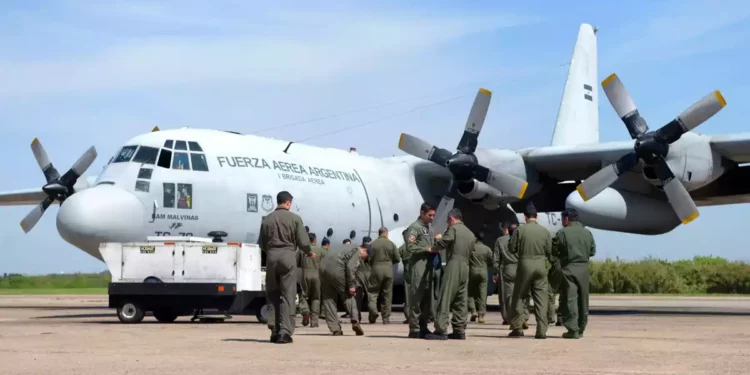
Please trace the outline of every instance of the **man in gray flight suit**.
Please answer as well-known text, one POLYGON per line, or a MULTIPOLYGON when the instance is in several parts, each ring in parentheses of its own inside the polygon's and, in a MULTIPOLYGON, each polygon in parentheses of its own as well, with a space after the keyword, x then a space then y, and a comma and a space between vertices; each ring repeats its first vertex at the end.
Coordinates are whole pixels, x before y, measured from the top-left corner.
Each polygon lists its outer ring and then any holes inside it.
POLYGON ((478 317, 478 322, 481 324, 485 323, 485 316, 487 309, 487 286, 489 269, 493 263, 493 257, 492 250, 482 242, 483 237, 483 233, 479 232, 476 235, 476 242, 469 258, 470 268, 468 292, 468 309, 471 315, 470 321, 475 321, 478 317))
POLYGON ((369 321, 371 324, 376 322, 378 316, 377 311, 377 301, 380 294, 383 293, 382 318, 383 324, 390 324, 390 320, 393 288, 393 265, 399 263, 401 259, 395 244, 388 237, 388 229, 382 226, 378 231, 378 238, 371 243, 373 250, 373 256, 370 262, 372 266, 370 279, 371 287, 368 291, 368 300, 369 321))
MULTIPOLYGON (((500 285, 498 290, 501 302, 501 312, 503 319, 503 324, 509 325, 513 314, 512 307, 512 297, 515 283, 518 260, 515 254, 509 252, 509 241, 517 227, 517 223, 505 223, 503 226, 504 235, 500 237, 496 240, 494 248, 495 258, 495 267, 499 272, 499 277, 495 276, 500 285)), ((524 306, 524 318, 522 328, 528 330, 528 326, 530 298, 527 293, 523 300, 524 306)))
POLYGON ((372 256, 372 247, 366 243, 356 248, 345 250, 337 256, 327 256, 321 264, 321 281, 323 304, 328 328, 335 337, 343 335, 340 322, 337 313, 337 299, 342 297, 347 312, 351 319, 353 331, 359 336, 364 334, 358 319, 359 314, 355 297, 358 284, 356 273, 361 264, 372 256))
POLYGON ((447 260, 436 315, 434 334, 427 334, 424 339, 433 340, 457 339, 464 340, 468 313, 467 306, 470 263, 469 259, 474 248, 476 240, 474 234, 463 224, 461 211, 456 207, 448 212, 448 227, 444 234, 438 234, 435 238, 436 250, 445 249, 447 260), (452 334, 447 334, 449 317, 452 328, 452 334))
POLYGON ((431 333, 428 328, 428 321, 432 303, 431 298, 434 268, 430 261, 429 255, 438 252, 432 249, 433 241, 429 226, 434 218, 435 210, 429 203, 423 203, 420 208, 420 214, 418 219, 407 227, 404 237, 404 242, 406 246, 405 252, 409 253, 410 290, 408 319, 409 323, 409 338, 424 338, 427 334, 431 333))
POLYGON ((563 338, 576 339, 583 336, 587 323, 589 300, 589 287, 590 277, 588 265, 589 259, 596 255, 596 246, 592 233, 578 221, 578 212, 574 209, 567 209, 563 214, 563 224, 564 228, 558 231, 553 242, 553 254, 559 258, 562 268, 563 275, 560 302, 563 315, 563 323, 568 331, 563 334, 563 338))
POLYGON ((314 259, 316 255, 312 252, 308 235, 301 218, 297 215, 289 211, 293 198, 289 192, 283 190, 277 194, 277 209, 263 218, 258 241, 261 249, 267 254, 266 281, 267 298, 272 302, 274 314, 274 323, 270 341, 276 343, 293 343, 292 337, 295 327, 295 302, 297 275, 297 265, 296 252, 298 248, 307 256, 314 259))
POLYGON ((312 251, 317 256, 314 258, 301 256, 300 262, 303 273, 302 287, 302 291, 300 299, 300 311, 303 316, 302 324, 305 326, 318 327, 318 320, 320 312, 320 301, 321 297, 320 292, 320 284, 319 269, 320 263, 324 258, 325 254, 323 249, 317 246, 317 239, 315 233, 309 232, 309 237, 311 244, 312 251))
POLYGON ((513 293, 511 329, 510 337, 516 337, 523 336, 524 310, 523 296, 530 290, 535 306, 536 330, 535 339, 545 339, 548 326, 547 316, 548 298, 548 287, 546 261, 551 256, 552 239, 549 231, 537 222, 537 210, 530 202, 523 212, 527 223, 519 228, 513 233, 509 242, 509 252, 517 255, 518 261, 516 278, 513 293))

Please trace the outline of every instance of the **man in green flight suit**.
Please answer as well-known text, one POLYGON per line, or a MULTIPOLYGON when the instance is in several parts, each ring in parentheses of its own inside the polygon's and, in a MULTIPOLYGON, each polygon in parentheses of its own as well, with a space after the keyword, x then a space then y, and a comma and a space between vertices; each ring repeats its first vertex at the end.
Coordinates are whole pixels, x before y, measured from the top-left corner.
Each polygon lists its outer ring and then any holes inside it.
POLYGON ((297 267, 296 250, 300 249, 307 257, 316 258, 316 254, 312 252, 308 236, 301 218, 290 210, 293 196, 287 191, 282 191, 277 194, 277 209, 262 219, 258 242, 259 246, 267 255, 266 280, 266 289, 267 297, 273 306, 274 320, 270 341, 281 344, 293 342, 292 337, 295 327, 295 301, 297 278, 297 267))
MULTIPOLYGON (((404 319, 403 324, 408 324, 409 301, 410 293, 409 294, 410 279, 409 264, 410 254, 406 252, 406 243, 403 243, 398 249, 401 260, 402 266, 402 273, 404 288, 404 299, 403 310, 405 321, 404 319)), ((401 234, 403 238, 407 230, 404 230, 401 234)))
POLYGON ((513 293, 511 329, 510 337, 518 337, 523 336, 524 306, 522 296, 530 290, 535 306, 536 330, 535 339, 545 339, 548 326, 547 316, 548 292, 546 261, 551 256, 552 239, 549 231, 537 222, 537 211, 532 202, 524 210, 526 224, 518 228, 513 234, 509 242, 509 252, 517 255, 518 259, 517 273, 513 293))
MULTIPOLYGON (((330 240, 326 237, 325 236, 321 242, 321 249, 322 251, 321 256, 323 257, 327 256, 328 252, 330 248, 330 240)), ((321 305, 320 314, 319 318, 321 319, 325 319, 325 315, 321 305)), ((322 290, 321 292, 321 299, 322 297, 322 290)))
POLYGON ((408 227, 404 235, 405 251, 409 256, 410 290, 408 315, 409 333, 408 338, 422 338, 431 333, 428 328, 428 323, 431 307, 431 298, 434 269, 429 255, 438 251, 432 249, 433 241, 429 226, 434 218, 435 210, 429 203, 422 203, 419 218, 408 227))
POLYGON ((558 294, 560 294, 562 281, 562 268, 559 260, 555 255, 551 255, 549 259, 551 266, 548 272, 548 324, 555 324, 558 326, 562 325, 562 313, 564 302, 560 300, 559 308, 555 310, 555 301, 558 294))
POLYGON ((476 243, 476 238, 469 228, 463 223, 461 211, 457 208, 453 208, 448 213, 448 227, 444 234, 437 234, 435 244, 437 250, 445 249, 447 259, 436 314, 434 333, 426 335, 424 339, 433 340, 458 339, 465 340, 465 331, 467 322, 468 308, 469 260, 476 243), (452 334, 447 334, 449 320, 452 327, 452 334))
POLYGON ((578 212, 574 209, 566 209, 562 215, 564 228, 558 231, 553 242, 553 254, 560 259, 563 277, 560 301, 561 305, 565 304, 563 311, 563 323, 568 331, 563 334, 563 338, 576 339, 582 336, 587 324, 588 317, 590 276, 588 267, 589 259, 596 255, 596 246, 592 233, 578 221, 578 212))
POLYGON ((337 311, 337 304, 338 298, 343 298, 346 311, 351 320, 352 330, 359 336, 364 334, 360 324, 355 297, 358 284, 356 273, 362 263, 371 257, 372 249, 370 245, 364 244, 356 248, 343 250, 338 256, 327 256, 321 264, 321 284, 323 304, 328 328, 335 337, 343 335, 337 311))
POLYGON ((400 255, 395 245, 388 237, 388 231, 386 227, 381 227, 378 231, 378 238, 371 243, 373 250, 373 256, 370 262, 372 266, 370 280, 371 287, 368 291, 368 301, 369 321, 371 324, 376 322, 378 316, 377 311, 377 301, 380 294, 383 293, 382 318, 383 324, 390 324, 390 319, 392 303, 393 285, 393 265, 398 264, 401 260, 400 255))
POLYGON ((317 246, 317 238, 315 233, 308 233, 311 244, 312 252, 316 254, 316 258, 302 257, 300 261, 303 274, 302 287, 302 292, 300 298, 300 311, 303 316, 302 324, 305 326, 318 327, 318 320, 320 312, 320 279, 319 275, 320 263, 324 258, 324 250, 317 246))
POLYGON ((478 318, 478 322, 481 324, 485 323, 487 293, 488 271, 493 263, 493 255, 492 250, 483 243, 483 233, 479 232, 476 235, 476 242, 469 258, 470 269, 468 289, 468 309, 471 314, 470 321, 474 321, 478 318))
MULTIPOLYGON (((357 268, 356 277, 358 281, 357 287, 355 295, 355 300, 357 304, 358 320, 361 321, 361 314, 363 307, 369 304, 365 300, 366 293, 371 289, 372 257, 368 257, 365 261, 360 262, 360 266, 357 268)), ((370 245, 372 241, 371 237, 367 236, 364 236, 361 244, 359 247, 370 245)), ((377 313, 377 308, 374 312, 377 313)))
MULTIPOLYGON (((517 223, 505 223, 503 226, 503 235, 496 240, 494 248, 495 260, 495 268, 499 270, 499 275, 494 277, 500 282, 499 291, 501 302, 501 313, 503 317, 503 324, 510 324, 513 315, 512 304, 512 299, 516 276, 518 260, 517 256, 509 251, 509 242, 512 235, 515 231, 517 227, 517 223)), ((524 309, 523 329, 528 329, 530 297, 527 292, 523 299, 524 309)))

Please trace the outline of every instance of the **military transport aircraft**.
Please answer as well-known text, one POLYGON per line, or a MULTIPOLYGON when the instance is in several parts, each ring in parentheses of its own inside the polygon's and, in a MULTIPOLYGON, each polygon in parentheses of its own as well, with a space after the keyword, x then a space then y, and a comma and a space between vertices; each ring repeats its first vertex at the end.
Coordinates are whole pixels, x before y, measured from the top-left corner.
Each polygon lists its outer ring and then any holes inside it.
MULTIPOLYGON (((402 133, 397 146, 410 155, 381 158, 367 157, 352 151, 324 148, 219 130, 191 129, 156 130, 130 139, 113 157, 98 176, 81 177, 97 156, 93 146, 61 176, 36 138, 30 146, 47 182, 43 187, 0 194, 0 205, 37 205, 20 224, 28 233, 51 204, 60 203, 56 228, 63 239, 99 259, 98 245, 102 242, 143 241, 148 236, 205 236, 209 231, 220 230, 228 233, 227 241, 255 242, 262 216, 274 210, 276 192, 287 189, 294 195, 294 211, 301 215, 310 230, 338 245, 346 238, 356 243, 365 235, 375 235, 379 226, 387 226, 395 243, 402 244, 401 231, 415 219, 423 200, 438 205, 434 231, 444 230, 446 211, 455 206, 463 210, 467 226, 485 233, 485 240, 490 246, 497 238, 500 222, 524 219, 517 212, 531 200, 541 213, 540 220, 552 233, 560 228, 559 212, 568 207, 578 208, 583 224, 606 230, 644 234, 663 234, 697 217, 697 206, 747 202, 750 192, 750 168, 739 164, 750 162, 750 133, 707 137, 691 130, 726 105, 719 91, 711 93, 662 128, 651 132, 615 74, 602 81, 605 94, 633 137, 631 141, 599 143, 596 29, 583 23, 578 34, 550 146, 514 150, 476 148, 492 93, 482 88, 478 92, 456 152, 449 151, 402 133)), ((395 282, 402 282, 399 264, 395 282)))

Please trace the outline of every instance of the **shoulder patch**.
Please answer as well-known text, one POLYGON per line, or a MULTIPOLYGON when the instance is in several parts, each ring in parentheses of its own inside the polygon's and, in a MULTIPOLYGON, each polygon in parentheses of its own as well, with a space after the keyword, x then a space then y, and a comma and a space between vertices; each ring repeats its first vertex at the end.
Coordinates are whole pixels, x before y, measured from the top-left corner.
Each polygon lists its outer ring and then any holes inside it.
POLYGON ((413 235, 409 235, 408 240, 411 244, 412 243, 416 241, 416 237, 413 235))

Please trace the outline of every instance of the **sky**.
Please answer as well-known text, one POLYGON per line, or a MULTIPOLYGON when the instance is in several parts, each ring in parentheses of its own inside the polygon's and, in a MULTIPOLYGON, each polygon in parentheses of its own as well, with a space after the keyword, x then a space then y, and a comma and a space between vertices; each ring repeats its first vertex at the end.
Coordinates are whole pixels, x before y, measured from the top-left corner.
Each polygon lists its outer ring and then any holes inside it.
MULTIPOLYGON (((404 131, 449 149, 458 142, 477 88, 491 89, 494 97, 480 138, 479 147, 516 149, 549 145, 579 24, 588 22, 598 28, 599 80, 616 71, 652 128, 665 123, 707 93, 720 88, 729 105, 697 130, 707 135, 750 131, 744 115, 744 103, 750 99, 750 80, 743 68, 750 65, 750 4, 745 1, 633 1, 626 3, 585 1, 462 2, 435 1, 428 3, 387 0, 342 2, 150 1, 30 1, 0 4, 0 138, 4 161, 0 166, 0 191, 41 187, 45 181, 29 147, 32 139, 38 136, 57 168, 65 171, 89 147, 95 145, 100 156, 86 173, 94 176, 125 141, 156 126, 165 129, 185 126, 236 131, 336 148, 356 147, 359 153, 379 157, 403 154, 397 147, 399 134, 404 131)), ((700 219, 660 236, 644 236, 594 230, 599 258, 640 259, 648 255, 671 260, 711 254, 737 260, 748 260, 745 218, 750 214, 750 205, 702 207, 700 219)), ((30 234, 24 234, 18 223, 33 206, 0 207, 0 273, 102 272, 106 265, 63 241, 56 232, 57 205, 50 208, 30 234)), ((627 140, 630 136, 599 88, 600 142, 627 140)))

